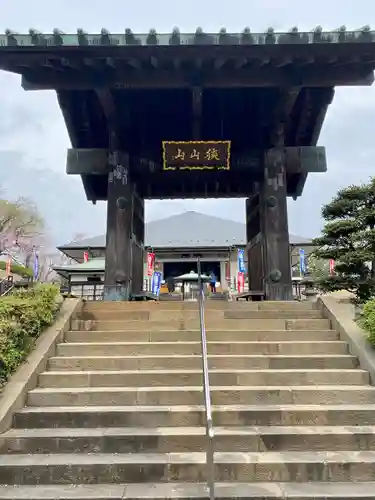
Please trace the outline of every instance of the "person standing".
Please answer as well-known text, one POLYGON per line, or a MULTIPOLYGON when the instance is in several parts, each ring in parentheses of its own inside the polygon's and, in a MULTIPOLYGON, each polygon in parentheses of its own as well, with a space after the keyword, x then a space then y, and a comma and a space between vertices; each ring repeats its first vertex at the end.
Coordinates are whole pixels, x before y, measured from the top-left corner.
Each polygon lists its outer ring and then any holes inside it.
POLYGON ((213 271, 212 270, 209 276, 210 280, 210 285, 211 291, 212 293, 216 293, 216 277, 213 271))

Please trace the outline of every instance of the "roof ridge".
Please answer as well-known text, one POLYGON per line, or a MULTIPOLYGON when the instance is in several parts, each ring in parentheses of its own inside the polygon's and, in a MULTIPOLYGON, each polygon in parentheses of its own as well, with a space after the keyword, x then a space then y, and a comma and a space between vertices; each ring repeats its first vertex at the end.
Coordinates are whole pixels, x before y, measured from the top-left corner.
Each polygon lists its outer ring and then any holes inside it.
MULTIPOLYGON (((145 225, 145 245, 148 247, 158 247, 162 248, 171 247, 224 247, 236 245, 240 246, 246 244, 246 223, 199 212, 192 210, 188 210, 164 218, 147 221, 145 225)), ((106 235, 102 234, 97 236, 85 238, 79 241, 75 241, 58 247, 59 249, 68 248, 85 248, 89 247, 96 248, 105 246, 106 235)), ((310 243, 310 239, 290 233, 289 232, 291 244, 297 244, 310 243)))
POLYGON ((218 219, 219 220, 236 224, 244 225, 246 223, 227 218, 216 216, 218 215, 213 215, 193 210, 187 210, 177 214, 171 215, 170 216, 158 219, 154 219, 146 222, 146 227, 149 223, 150 224, 157 222, 160 222, 169 220, 173 218, 177 218, 188 214, 192 214, 197 215, 201 217, 218 219))

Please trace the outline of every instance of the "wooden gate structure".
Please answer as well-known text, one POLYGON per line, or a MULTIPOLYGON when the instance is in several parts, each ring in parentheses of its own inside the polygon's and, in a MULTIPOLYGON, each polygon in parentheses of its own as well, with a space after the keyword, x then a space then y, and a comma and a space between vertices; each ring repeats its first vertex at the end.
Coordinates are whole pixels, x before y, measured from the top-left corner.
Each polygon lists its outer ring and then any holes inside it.
POLYGON ((121 34, 112 34, 103 28, 100 34, 87 34, 81 30, 74 34, 65 34, 56 29, 50 34, 42 34, 32 30, 24 35, 8 31, 0 37, 0 69, 21 74, 23 89, 28 90, 55 89, 73 147, 67 152, 67 173, 81 176, 87 199, 94 203, 98 200, 108 200, 105 288, 107 299, 126 298, 143 288, 144 199, 247 197, 246 214, 250 290, 265 290, 267 299, 290 300, 292 292, 288 234, 287 197, 301 196, 308 173, 326 171, 325 148, 316 146, 327 109, 333 98, 335 85, 372 85, 375 65, 375 35, 367 28, 354 32, 323 32, 320 28, 308 33, 300 33, 295 27, 288 33, 276 33, 270 28, 266 33, 254 34, 247 27, 242 33, 232 34, 223 29, 217 34, 204 33, 199 27, 194 34, 182 34, 176 28, 171 34, 159 34, 152 30, 147 34, 135 34, 129 28, 121 34))

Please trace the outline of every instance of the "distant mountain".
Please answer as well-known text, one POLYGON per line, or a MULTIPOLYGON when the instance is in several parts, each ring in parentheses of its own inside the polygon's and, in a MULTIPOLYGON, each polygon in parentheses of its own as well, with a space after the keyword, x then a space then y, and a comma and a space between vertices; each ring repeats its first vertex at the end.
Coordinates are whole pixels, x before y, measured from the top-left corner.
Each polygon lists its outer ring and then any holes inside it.
POLYGON ((86 199, 81 179, 45 168, 34 168, 24 165, 24 160, 21 153, 10 151, 0 151, 0 191, 2 196, 12 199, 22 196, 32 199, 37 205, 47 224, 49 233, 54 244, 62 244, 68 242, 78 233, 90 235, 105 232, 105 221, 106 207, 105 203, 99 203, 95 206, 86 199))

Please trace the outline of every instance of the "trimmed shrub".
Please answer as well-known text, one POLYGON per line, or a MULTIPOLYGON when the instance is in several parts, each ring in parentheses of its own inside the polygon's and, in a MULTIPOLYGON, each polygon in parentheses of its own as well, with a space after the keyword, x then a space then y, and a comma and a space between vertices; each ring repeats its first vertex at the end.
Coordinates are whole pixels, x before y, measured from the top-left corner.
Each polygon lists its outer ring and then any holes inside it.
POLYGON ((363 308, 359 322, 361 326, 366 332, 368 336, 368 340, 369 340, 375 349, 375 299, 372 299, 365 303, 363 308))
POLYGON ((54 320, 60 304, 59 288, 54 285, 40 284, 32 288, 16 290, 14 293, 8 296, 0 297, 0 386, 5 382, 27 356, 36 340, 45 328, 51 324, 54 320))

